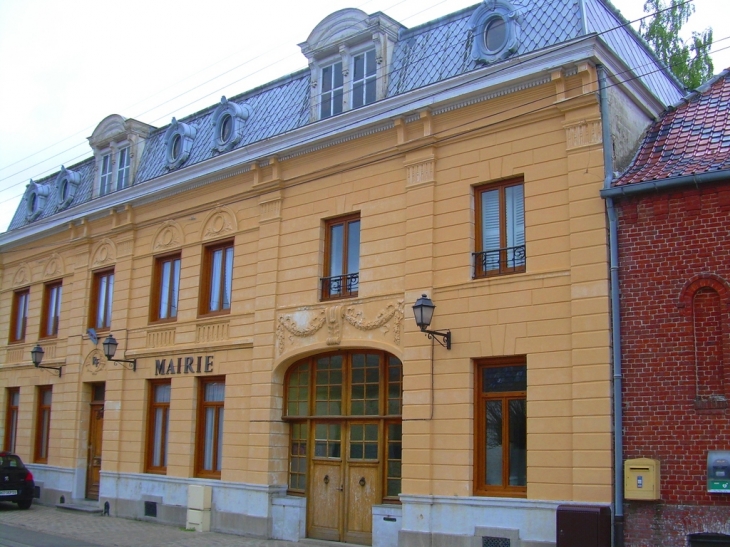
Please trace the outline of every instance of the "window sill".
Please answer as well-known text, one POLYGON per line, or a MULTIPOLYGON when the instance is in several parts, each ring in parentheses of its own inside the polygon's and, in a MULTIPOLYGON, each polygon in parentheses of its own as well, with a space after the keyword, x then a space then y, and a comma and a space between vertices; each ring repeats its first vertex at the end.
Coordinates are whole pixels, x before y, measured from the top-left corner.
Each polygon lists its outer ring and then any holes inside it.
POLYGON ((204 319, 217 317, 222 316, 230 315, 231 312, 230 309, 224 309, 226 310, 214 311, 199 312, 198 319, 204 319))
POLYGON ((500 277, 523 273, 526 273, 526 267, 517 267, 512 269, 500 270, 493 270, 484 272, 480 271, 473 274, 473 279, 479 279, 500 277))
POLYGON ((220 472, 216 473, 212 473, 198 472, 195 476, 196 478, 207 479, 217 480, 221 480, 221 476, 220 472))
POLYGON ((358 292, 351 293, 339 296, 326 296, 328 297, 322 296, 320 299, 321 302, 325 302, 343 300, 349 299, 358 298, 359 294, 358 292))
POLYGON ((526 498, 526 488, 525 491, 517 491, 495 490, 488 490, 475 491, 474 495, 481 497, 491 497, 522 498, 526 498))
POLYGON ((163 325, 169 324, 178 322, 177 321, 177 317, 173 317, 175 318, 157 319, 150 319, 148 323, 150 326, 163 325))
POLYGON ((146 469, 144 473, 148 474, 152 474, 165 476, 167 473, 166 474, 166 469, 157 470, 153 469, 146 469))

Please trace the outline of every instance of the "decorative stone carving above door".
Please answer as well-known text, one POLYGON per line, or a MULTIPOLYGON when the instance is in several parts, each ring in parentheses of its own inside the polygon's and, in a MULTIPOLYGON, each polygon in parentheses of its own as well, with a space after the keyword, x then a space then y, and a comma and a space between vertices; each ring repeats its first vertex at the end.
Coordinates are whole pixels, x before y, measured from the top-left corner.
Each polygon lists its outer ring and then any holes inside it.
POLYGON ((287 314, 280 314, 276 333, 278 354, 283 354, 287 345, 294 345, 299 338, 306 344, 313 343, 324 337, 328 346, 337 346, 341 344, 343 337, 354 338, 361 336, 350 329, 363 332, 379 330, 381 339, 390 339, 400 346, 403 317, 404 301, 401 299, 396 302, 380 303, 363 303, 306 308, 287 314), (326 335, 318 333, 326 325, 326 335), (374 308, 379 304, 380 309, 374 308))

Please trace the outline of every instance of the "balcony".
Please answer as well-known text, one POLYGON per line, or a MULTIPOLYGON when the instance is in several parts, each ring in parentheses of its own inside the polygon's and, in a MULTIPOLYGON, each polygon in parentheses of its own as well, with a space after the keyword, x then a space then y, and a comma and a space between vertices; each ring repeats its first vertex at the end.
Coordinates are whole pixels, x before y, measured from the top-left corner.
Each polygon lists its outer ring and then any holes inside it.
POLYGON ((474 261, 474 267, 473 278, 478 278, 496 276, 524 272, 526 268, 526 249, 525 245, 477 252, 473 253, 474 261))
POLYGON ((321 300, 330 300, 334 299, 355 297, 358 295, 359 281, 359 272, 321 278, 321 300))

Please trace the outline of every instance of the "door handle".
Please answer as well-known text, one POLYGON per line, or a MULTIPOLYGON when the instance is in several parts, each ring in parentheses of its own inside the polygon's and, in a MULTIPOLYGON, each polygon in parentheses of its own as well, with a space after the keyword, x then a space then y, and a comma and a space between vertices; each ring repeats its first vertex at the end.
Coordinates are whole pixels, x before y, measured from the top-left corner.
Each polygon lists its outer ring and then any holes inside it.
POLYGON ((325 484, 329 484, 329 480, 330 481, 328 474, 327 476, 326 474, 323 480, 323 481, 325 484))
POLYGON ((341 486, 336 489, 339 491, 343 491, 344 489, 343 485, 339 485, 341 486))
POLYGON ((359 485, 362 487, 364 487, 366 485, 366 481, 364 477, 361 477, 359 481, 359 485))

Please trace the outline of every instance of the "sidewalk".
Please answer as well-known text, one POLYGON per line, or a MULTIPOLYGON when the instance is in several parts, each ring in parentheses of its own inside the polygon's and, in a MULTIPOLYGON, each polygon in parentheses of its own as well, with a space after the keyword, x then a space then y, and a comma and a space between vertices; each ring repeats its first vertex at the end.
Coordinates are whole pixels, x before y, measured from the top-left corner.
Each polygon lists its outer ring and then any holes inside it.
POLYGON ((204 533, 192 532, 173 526, 63 510, 34 504, 29 510, 18 510, 13 503, 0 503, 0 527, 4 524, 77 540, 106 547, 291 547, 295 547, 300 544, 285 541, 256 539, 233 535, 212 532, 204 533))

